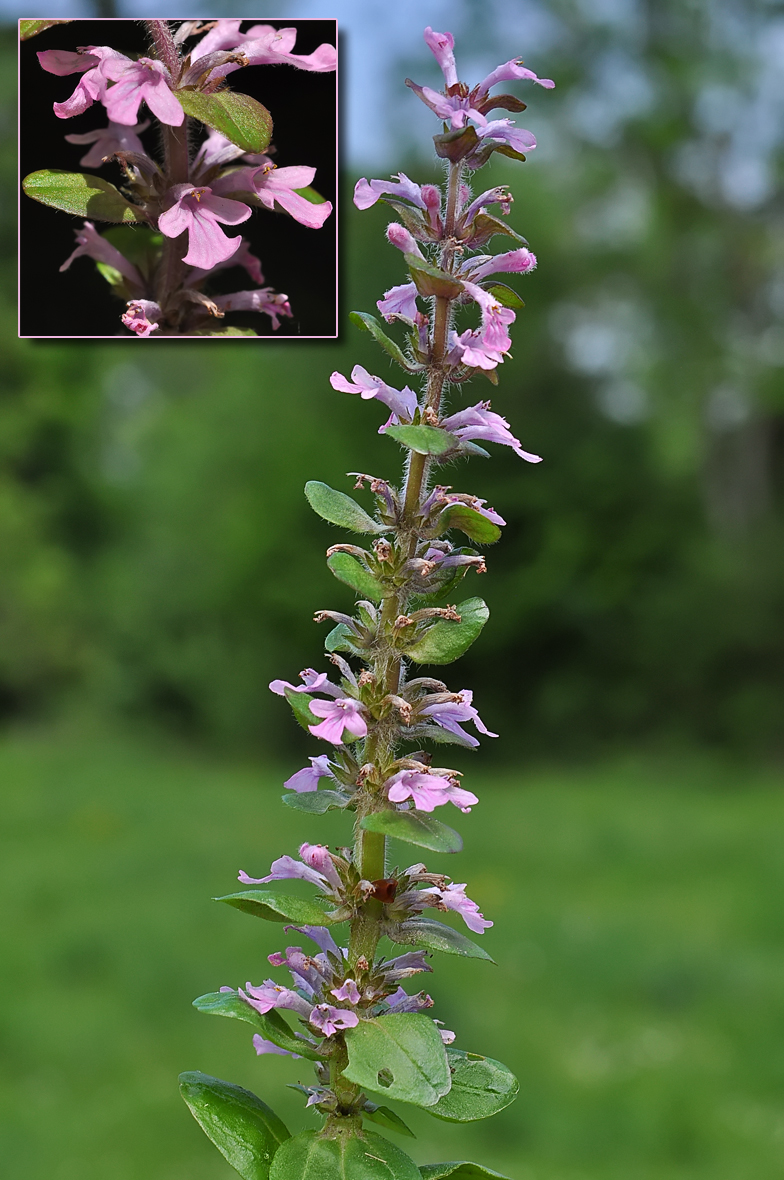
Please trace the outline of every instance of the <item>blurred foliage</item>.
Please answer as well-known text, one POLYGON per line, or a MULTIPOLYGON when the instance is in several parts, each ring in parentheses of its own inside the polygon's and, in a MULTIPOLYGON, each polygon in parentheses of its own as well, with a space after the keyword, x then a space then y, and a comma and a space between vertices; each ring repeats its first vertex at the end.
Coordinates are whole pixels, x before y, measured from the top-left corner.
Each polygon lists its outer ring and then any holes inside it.
MULTIPOLYGON (((784 882, 784 801, 779 774, 698 759, 612 763, 590 770, 508 772, 471 782, 483 800, 470 817, 455 818, 467 841, 459 872, 495 925, 482 942, 499 964, 437 959, 426 986, 446 1027, 458 1029, 459 1046, 503 1058, 521 1079, 520 1098, 492 1121, 447 1128, 416 1108, 396 1107, 419 1137, 403 1144, 421 1163, 449 1156, 479 1158, 518 1180, 773 1180, 781 1175, 782 1059, 776 1036, 784 1018, 781 893, 784 882)), ((7 1180, 227 1180, 234 1175, 188 1115, 177 1093, 176 1074, 187 1067, 239 1082, 270 1102, 293 1129, 316 1125, 287 1081, 308 1081, 308 1063, 254 1055, 247 1026, 198 1014, 189 1002, 209 990, 263 978, 284 931, 209 902, 229 887, 239 867, 255 874, 304 838, 343 841, 346 819, 334 813, 308 821, 278 803, 284 767, 255 768, 93 733, 75 738, 49 730, 46 739, 29 732, 0 742, 0 780, 16 785, 7 795, 0 846, 0 983, 5 999, 0 1016, 0 1137, 7 1180)), ((455 872, 449 858, 430 856, 434 871, 455 872)))
MULTIPOLYGON (((482 187, 509 180, 518 199, 512 219, 540 258, 539 270, 519 284, 527 305, 515 325, 515 360, 503 364, 497 391, 478 378, 466 393, 473 401, 490 396, 526 447, 546 457, 535 470, 507 454, 448 473, 456 489, 485 496, 510 523, 489 558, 489 577, 467 587, 488 599, 492 620, 452 687, 472 686, 487 724, 518 739, 498 744, 511 757, 544 749, 583 751, 598 743, 676 736, 760 751, 780 750, 784 701, 784 563, 782 453, 784 446, 784 280, 778 176, 784 88, 775 64, 784 22, 775 4, 585 3, 523 4, 506 32, 468 3, 456 7, 456 23, 476 51, 501 57, 528 20, 540 47, 528 63, 559 80, 556 92, 525 94, 540 147, 527 165, 494 164, 482 174, 482 187)), ((346 325, 340 344, 4 343, 1 415, 0 539, 6 558, 0 590, 0 704, 6 714, 30 714, 84 698, 107 709, 156 716, 201 739, 268 749, 299 740, 265 689, 268 679, 322 663, 312 610, 347 605, 349 592, 331 579, 318 554, 339 537, 309 512, 300 489, 309 477, 349 490, 344 473, 361 467, 385 477, 399 470, 399 448, 373 434, 378 408, 332 392, 328 374, 360 363, 394 383, 403 383, 367 337, 346 325)), ((383 290, 401 279, 400 256, 383 241, 384 209, 359 215, 349 201, 353 177, 343 193, 343 310, 371 309, 383 290)), ((400 129, 420 117, 415 97, 397 87, 393 120, 400 129)), ((438 178, 436 165, 410 157, 404 169, 418 180, 438 178)), ((412 76, 432 82, 432 66, 418 50, 412 76)))

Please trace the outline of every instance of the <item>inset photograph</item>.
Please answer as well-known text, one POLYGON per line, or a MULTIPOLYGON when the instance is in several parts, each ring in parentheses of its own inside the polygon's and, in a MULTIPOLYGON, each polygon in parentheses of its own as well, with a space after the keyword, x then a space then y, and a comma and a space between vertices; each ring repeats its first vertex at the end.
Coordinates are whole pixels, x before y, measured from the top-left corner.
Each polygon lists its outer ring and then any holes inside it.
POLYGON ((19 336, 29 338, 335 338, 337 334, 337 23, 334 19, 238 20, 20 20, 19 150, 21 189, 19 213, 19 336))

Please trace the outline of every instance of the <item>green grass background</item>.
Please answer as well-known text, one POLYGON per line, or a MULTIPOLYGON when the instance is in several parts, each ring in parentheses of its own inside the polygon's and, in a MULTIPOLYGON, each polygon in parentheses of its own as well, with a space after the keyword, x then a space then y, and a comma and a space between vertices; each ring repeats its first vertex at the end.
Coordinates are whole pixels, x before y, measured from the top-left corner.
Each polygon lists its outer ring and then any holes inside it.
MULTIPOLYGON (((770 1180, 781 1176, 784 1151, 784 916, 784 800, 781 773, 689 755, 472 776, 481 803, 470 816, 455 818, 467 844, 460 859, 430 858, 457 876, 496 923, 484 943, 499 965, 439 958, 425 984, 436 1000, 435 1014, 458 1032, 458 1046, 502 1058, 521 1078, 520 1099, 496 1119, 459 1128, 398 1106, 420 1138, 400 1142, 419 1162, 475 1157, 521 1180, 770 1180)), ((136 735, 63 730, 20 731, 0 744, 0 779, 6 784, 0 864, 3 1010, 0 1015, 2 1175, 14 1180, 227 1180, 233 1173, 193 1122, 177 1094, 176 1073, 194 1068, 247 1085, 275 1107, 294 1130, 315 1124, 286 1082, 308 1079, 306 1063, 254 1056, 245 1028, 196 1013, 190 999, 222 985, 258 981, 268 973, 265 955, 285 944, 282 929, 210 903, 210 897, 230 890, 239 867, 255 875, 303 838, 336 844, 349 838, 345 817, 303 818, 278 802, 284 768, 226 762, 136 735)), ((413 852, 397 845, 402 863, 413 852)))

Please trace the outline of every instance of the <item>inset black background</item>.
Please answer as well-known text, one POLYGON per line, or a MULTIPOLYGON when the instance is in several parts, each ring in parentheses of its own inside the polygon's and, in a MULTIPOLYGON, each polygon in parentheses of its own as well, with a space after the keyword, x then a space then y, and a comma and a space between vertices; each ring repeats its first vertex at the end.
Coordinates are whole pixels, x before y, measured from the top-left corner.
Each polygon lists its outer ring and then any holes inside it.
MULTIPOLYGON (((58 269, 76 247, 74 232, 83 220, 43 205, 20 194, 20 336, 131 336, 119 324, 123 306, 87 256, 78 258, 64 274, 58 269)), ((100 102, 72 119, 58 119, 51 106, 70 97, 82 75, 55 76, 41 69, 35 52, 50 49, 76 50, 77 46, 108 45, 132 57, 151 53, 145 23, 139 20, 78 20, 55 27, 20 45, 20 176, 45 168, 94 173, 119 186, 123 175, 117 162, 84 170, 78 162, 90 146, 69 144, 63 136, 107 126, 107 113, 100 102)), ((262 336, 335 336, 337 329, 336 257, 337 215, 334 211, 321 229, 309 229, 283 213, 254 209, 251 219, 239 226, 225 228, 230 236, 241 232, 261 261, 266 284, 289 296, 293 315, 273 334, 268 316, 248 312, 230 314, 224 322, 252 328, 262 336)), ((317 168, 313 186, 335 206, 336 193, 337 73, 316 73, 285 65, 248 67, 229 75, 228 85, 261 101, 272 113, 277 166, 303 165, 317 168)), ((293 53, 306 56, 324 42, 336 44, 336 20, 268 21, 261 17, 243 21, 242 31, 257 23, 298 29, 293 53)), ((226 293, 256 286, 243 269, 221 271, 209 287, 214 292, 226 293)), ((142 103, 139 122, 151 118, 151 127, 140 136, 149 154, 162 161, 156 120, 142 103)), ((100 233, 109 223, 95 223, 100 233)))

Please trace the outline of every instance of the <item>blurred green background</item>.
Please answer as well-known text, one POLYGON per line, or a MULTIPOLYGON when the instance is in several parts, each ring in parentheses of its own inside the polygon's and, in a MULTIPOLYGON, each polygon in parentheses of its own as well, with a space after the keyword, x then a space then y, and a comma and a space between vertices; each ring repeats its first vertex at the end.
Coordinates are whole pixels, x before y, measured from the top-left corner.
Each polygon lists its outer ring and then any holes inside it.
MULTIPOLYGON (((510 182, 517 197, 511 220, 539 257, 498 390, 474 381, 470 400, 488 397, 543 463, 534 469, 502 453, 450 472, 455 489, 483 495, 510 522, 477 587, 492 607, 488 629, 449 680, 473 688, 484 720, 503 737, 458 760, 483 803, 459 823, 468 849, 451 870, 497 923, 485 940, 499 967, 438 961, 430 990, 461 1046, 501 1057, 521 1076, 521 1099, 495 1121, 458 1130, 415 1114, 418 1161, 471 1155, 525 1180, 774 1180, 784 1153, 782 854, 784 290, 781 199, 784 9, 779 3, 682 0, 415 5, 406 1, 389 13, 373 5, 289 5, 290 16, 337 15, 341 23, 346 151, 342 215, 343 321, 401 279, 399 254, 383 242, 384 208, 357 214, 349 200, 355 177, 404 170, 417 181, 438 179, 437 165, 415 148, 432 130, 400 77, 438 85, 436 68, 418 36, 423 23, 455 29, 467 50, 457 58, 472 81, 522 48, 528 64, 559 87, 524 92, 540 146, 525 165, 491 164, 482 187, 510 182)), ((241 867, 254 874, 302 839, 345 840, 341 819, 304 822, 278 805, 281 781, 314 752, 265 685, 320 660, 313 610, 349 604, 319 555, 338 537, 309 512, 300 489, 309 477, 349 490, 346 471, 396 472, 398 448, 374 433, 378 408, 332 392, 328 374, 360 363, 394 383, 397 373, 349 326, 338 344, 60 344, 13 340, 13 202, 5 201, 0 427, 0 779, 4 786, 1 1157, 12 1180, 219 1180, 232 1174, 189 1117, 175 1090, 176 1072, 194 1067, 249 1085, 298 1127, 307 1125, 287 1062, 255 1059, 244 1032, 191 1011, 193 995, 262 975, 277 932, 208 904, 241 867)), ((13 171, 14 33, 4 36, 2 170, 9 193, 13 171)))

